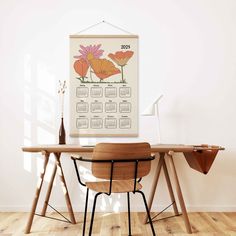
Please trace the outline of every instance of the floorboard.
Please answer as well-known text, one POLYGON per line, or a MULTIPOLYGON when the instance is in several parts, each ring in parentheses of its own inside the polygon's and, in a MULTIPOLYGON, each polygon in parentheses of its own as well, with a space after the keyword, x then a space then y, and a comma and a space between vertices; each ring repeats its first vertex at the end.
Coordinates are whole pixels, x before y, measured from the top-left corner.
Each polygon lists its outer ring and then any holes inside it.
MULTIPOLYGON (((221 212, 215 213, 199 213, 189 213, 189 217, 193 231, 192 235, 203 236, 236 236, 236 213, 225 213, 221 212)), ((83 213, 76 213, 76 219, 78 223, 74 225, 67 223, 53 220, 42 217, 36 216, 34 220, 30 235, 35 236, 72 236, 81 235, 82 229, 83 213)), ((127 213, 96 213, 94 221, 93 236, 128 236, 128 220, 127 213)), ((28 216, 28 213, 0 213, 0 236, 17 236, 24 235, 24 228, 26 224, 28 216)), ((170 235, 175 236, 186 236, 188 235, 185 230, 184 222, 182 216, 178 216, 154 222, 154 227, 157 235, 164 236, 170 235)), ((144 213, 131 213, 132 229, 132 236, 152 236, 150 226, 143 224, 144 213)), ((90 214, 88 214, 86 231, 88 235, 90 214)), ((54 213, 47 214, 52 217, 61 217, 54 213)), ((166 217, 171 215, 171 213, 163 213, 161 217, 166 217)))

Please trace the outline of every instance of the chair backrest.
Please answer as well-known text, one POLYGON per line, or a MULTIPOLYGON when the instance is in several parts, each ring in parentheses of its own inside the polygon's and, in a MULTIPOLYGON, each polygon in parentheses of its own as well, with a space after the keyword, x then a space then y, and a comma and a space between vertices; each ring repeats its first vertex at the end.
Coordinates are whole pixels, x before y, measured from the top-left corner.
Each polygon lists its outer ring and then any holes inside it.
MULTIPOLYGON (((149 143, 100 143, 95 146, 93 153, 93 157, 92 155, 93 160, 125 160, 129 159, 134 160, 140 159, 147 158, 151 156, 151 148, 149 143)), ((113 168, 113 173, 112 180, 121 180, 134 179, 135 173, 135 162, 115 162, 113 168)), ((92 162, 92 173, 95 177, 105 179, 110 179, 111 175, 111 163, 102 163, 92 162)), ((151 165, 151 161, 140 161, 138 164, 137 174, 137 178, 140 178, 146 175, 150 172, 151 165)))

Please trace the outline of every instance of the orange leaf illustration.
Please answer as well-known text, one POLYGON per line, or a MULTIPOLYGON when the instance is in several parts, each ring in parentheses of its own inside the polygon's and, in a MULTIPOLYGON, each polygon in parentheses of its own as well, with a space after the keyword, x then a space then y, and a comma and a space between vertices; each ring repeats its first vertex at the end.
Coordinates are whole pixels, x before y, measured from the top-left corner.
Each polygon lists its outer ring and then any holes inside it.
POLYGON ((78 73, 81 77, 82 78, 86 77, 86 76, 89 66, 86 60, 84 59, 78 59, 80 60, 76 60, 74 63, 74 68, 77 74, 78 73))
POLYGON ((91 61, 90 59, 91 66, 94 72, 98 78, 102 80, 107 78, 113 75, 120 73, 120 70, 117 68, 115 66, 112 62, 106 59, 92 59, 91 61))

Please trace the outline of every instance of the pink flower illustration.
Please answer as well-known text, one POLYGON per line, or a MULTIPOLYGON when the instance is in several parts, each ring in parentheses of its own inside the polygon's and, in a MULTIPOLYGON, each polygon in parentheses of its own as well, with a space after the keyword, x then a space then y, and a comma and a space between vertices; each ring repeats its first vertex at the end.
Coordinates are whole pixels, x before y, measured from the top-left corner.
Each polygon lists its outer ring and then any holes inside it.
POLYGON ((99 45, 94 45, 86 46, 80 45, 81 50, 80 48, 79 52, 82 54, 78 56, 74 56, 74 58, 78 59, 82 59, 86 60, 90 65, 90 60, 95 59, 99 59, 103 54, 104 50, 100 50, 101 44, 97 44, 99 45))

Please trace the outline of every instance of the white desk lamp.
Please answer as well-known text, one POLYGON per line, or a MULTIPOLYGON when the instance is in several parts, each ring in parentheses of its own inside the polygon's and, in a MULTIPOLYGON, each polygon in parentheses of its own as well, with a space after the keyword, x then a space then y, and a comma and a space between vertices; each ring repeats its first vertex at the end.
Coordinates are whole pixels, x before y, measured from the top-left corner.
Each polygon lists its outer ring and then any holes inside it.
POLYGON ((142 114, 144 116, 156 116, 158 121, 158 125, 159 137, 159 143, 161 143, 161 134, 160 123, 160 119, 158 105, 159 102, 163 96, 164 95, 160 95, 157 99, 146 108, 142 114))

